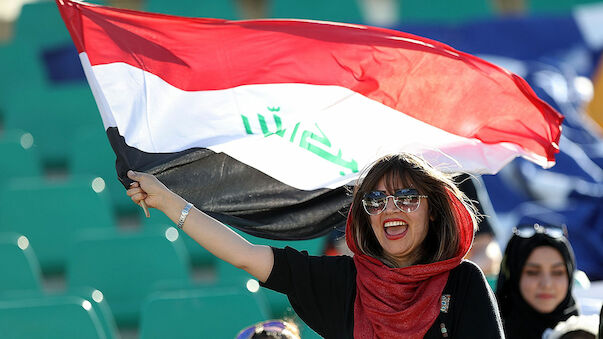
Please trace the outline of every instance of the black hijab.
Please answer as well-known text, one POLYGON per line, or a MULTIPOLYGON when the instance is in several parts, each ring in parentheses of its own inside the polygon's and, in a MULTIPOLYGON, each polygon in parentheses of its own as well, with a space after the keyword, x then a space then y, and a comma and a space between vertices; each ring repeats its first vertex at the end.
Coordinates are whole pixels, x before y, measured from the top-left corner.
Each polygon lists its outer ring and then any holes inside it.
POLYGON ((559 321, 563 321, 574 315, 578 314, 577 307, 571 293, 571 289, 575 268, 575 261, 573 251, 566 237, 553 238, 543 233, 537 233, 529 238, 524 238, 514 235, 509 241, 502 261, 496 289, 496 295, 500 309, 507 338, 516 339, 540 339, 544 330, 548 328, 554 328, 559 321), (521 274, 526 261, 534 249, 541 246, 549 246, 559 251, 566 265, 569 281, 569 286, 566 296, 556 309, 549 313, 540 313, 529 305, 521 295, 519 285, 521 274))

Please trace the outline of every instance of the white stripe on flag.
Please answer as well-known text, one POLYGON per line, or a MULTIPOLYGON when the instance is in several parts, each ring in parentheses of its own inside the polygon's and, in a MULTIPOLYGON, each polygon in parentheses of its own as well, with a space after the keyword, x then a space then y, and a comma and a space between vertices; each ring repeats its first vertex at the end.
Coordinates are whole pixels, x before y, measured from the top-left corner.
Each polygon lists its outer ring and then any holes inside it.
POLYGON ((184 91, 170 85, 157 76, 123 63, 90 66, 85 53, 81 53, 80 57, 97 102, 106 128, 116 126, 128 145, 145 152, 160 153, 176 152, 196 147, 206 148, 225 153, 288 185, 301 189, 310 190, 324 187, 336 188, 355 179, 364 167, 380 155, 403 151, 420 154, 443 170, 450 172, 460 170, 476 173, 494 173, 519 154, 543 166, 550 166, 544 158, 528 154, 518 146, 510 143, 485 144, 478 140, 454 135, 401 113, 389 107, 343 87, 302 84, 275 84, 247 85, 223 90, 205 91, 184 91))

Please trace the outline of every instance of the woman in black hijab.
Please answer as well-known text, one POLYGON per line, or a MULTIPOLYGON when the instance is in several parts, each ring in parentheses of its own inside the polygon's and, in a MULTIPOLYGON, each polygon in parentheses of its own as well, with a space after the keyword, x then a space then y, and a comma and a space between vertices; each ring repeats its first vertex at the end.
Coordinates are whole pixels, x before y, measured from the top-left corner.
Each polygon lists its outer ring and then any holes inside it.
POLYGON ((539 339, 546 328, 554 328, 557 323, 578 314, 577 307, 571 293, 571 289, 575 268, 575 261, 573 251, 561 227, 550 226, 544 227, 537 224, 519 227, 514 229, 514 234, 508 242, 502 262, 497 284, 496 293, 507 338, 518 339, 539 339))

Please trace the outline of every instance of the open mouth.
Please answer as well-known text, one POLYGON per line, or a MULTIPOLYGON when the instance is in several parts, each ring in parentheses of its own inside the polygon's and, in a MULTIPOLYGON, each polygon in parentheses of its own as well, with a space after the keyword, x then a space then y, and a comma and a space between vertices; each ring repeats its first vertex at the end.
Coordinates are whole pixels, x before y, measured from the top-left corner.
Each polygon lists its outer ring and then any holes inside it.
POLYGON ((390 238, 393 237, 398 238, 403 236, 406 232, 408 228, 408 224, 406 222, 397 220, 395 221, 388 221, 384 223, 384 227, 386 235, 390 238))

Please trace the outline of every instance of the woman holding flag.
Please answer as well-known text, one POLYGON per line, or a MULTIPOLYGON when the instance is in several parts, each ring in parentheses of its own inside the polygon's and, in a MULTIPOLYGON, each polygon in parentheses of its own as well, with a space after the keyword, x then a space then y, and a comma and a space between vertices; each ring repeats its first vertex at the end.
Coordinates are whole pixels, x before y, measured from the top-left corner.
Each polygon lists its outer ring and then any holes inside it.
POLYGON ((251 244, 223 224, 195 208, 170 190, 150 174, 129 171, 128 176, 134 181, 127 193, 135 203, 143 202, 162 211, 196 241, 218 257, 248 272, 259 280, 263 286, 286 294, 298 315, 319 334, 327 338, 498 338, 504 337, 495 299, 482 273, 476 265, 462 259, 471 247, 476 223, 473 207, 449 178, 417 157, 409 154, 399 154, 384 157, 375 162, 355 188, 347 223, 346 241, 355 256, 313 257, 288 247, 281 249, 251 244))

